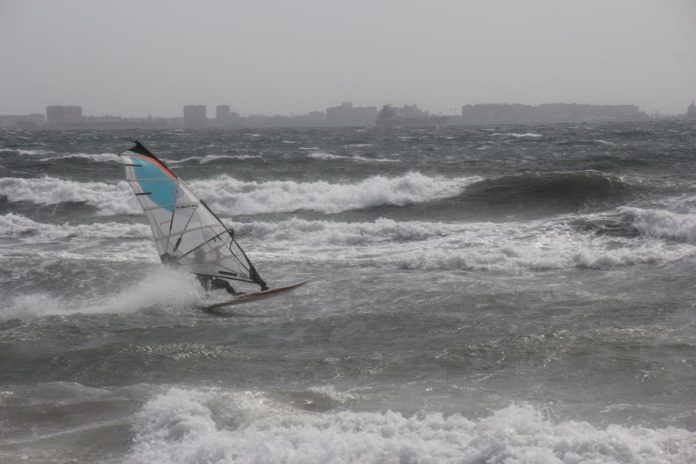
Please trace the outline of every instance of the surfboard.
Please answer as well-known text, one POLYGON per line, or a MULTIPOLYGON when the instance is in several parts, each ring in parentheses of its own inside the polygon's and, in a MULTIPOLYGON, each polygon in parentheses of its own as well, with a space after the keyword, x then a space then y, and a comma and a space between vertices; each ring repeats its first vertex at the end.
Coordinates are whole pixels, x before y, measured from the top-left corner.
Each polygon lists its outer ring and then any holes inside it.
POLYGON ((294 290, 306 284, 311 279, 309 279, 283 287, 272 288, 265 290, 238 295, 229 300, 204 306, 200 309, 207 310, 212 310, 224 307, 236 305, 256 301, 278 295, 282 293, 294 290))

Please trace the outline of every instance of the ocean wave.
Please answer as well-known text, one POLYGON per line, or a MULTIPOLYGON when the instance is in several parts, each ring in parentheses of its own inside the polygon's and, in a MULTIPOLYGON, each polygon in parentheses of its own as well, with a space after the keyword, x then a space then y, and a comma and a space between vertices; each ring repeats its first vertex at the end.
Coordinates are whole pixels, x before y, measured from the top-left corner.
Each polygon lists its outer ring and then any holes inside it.
POLYGON ((460 195, 460 199, 480 202, 494 210, 510 208, 521 213, 528 211, 548 210, 554 213, 576 211, 588 208, 623 202, 631 198, 640 188, 628 183, 618 177, 607 175, 597 171, 571 171, 567 172, 533 173, 487 179, 472 184, 460 195))
POLYGON ((54 315, 121 313, 127 314, 150 308, 172 308, 176 310, 190 310, 192 305, 200 305, 205 300, 195 276, 162 266, 157 273, 149 274, 136 282, 128 285, 122 290, 96 298, 84 297, 62 297, 46 292, 35 292, 17 295, 7 299, 0 310, 0 320, 19 319, 29 319, 54 315))
POLYGON ((575 268, 604 268, 654 263, 672 262, 696 255, 696 248, 693 243, 674 243, 659 236, 612 236, 594 233, 594 230, 578 228, 574 217, 560 217, 551 220, 539 221, 496 223, 487 222, 445 223, 418 221, 399 222, 388 219, 351 223, 294 219, 274 223, 256 222, 236 224, 237 232, 257 244, 256 255, 270 260, 332 262, 340 265, 396 268, 411 270, 450 270, 493 271, 511 273, 544 271, 575 268))
POLYGON ((61 224, 53 224, 36 222, 20 214, 9 213, 0 216, 0 236, 11 237, 21 237, 25 243, 48 242, 57 240, 74 239, 94 239, 137 238, 148 239, 152 237, 149 226, 145 224, 133 224, 118 222, 98 222, 87 224, 72 224, 68 222, 61 224))
MULTIPOLYGON (((655 213, 635 212, 619 226, 607 225, 622 214, 588 215, 580 219, 574 216, 563 216, 548 220, 498 223, 486 222, 453 223, 418 221, 399 221, 383 218, 368 222, 341 222, 295 218, 274 222, 234 222, 224 219, 244 245, 252 246, 254 257, 265 261, 335 263, 339 266, 373 267, 412 270, 443 270, 492 271, 508 273, 533 272, 575 268, 605 268, 655 263, 673 262, 696 255, 693 218, 684 223, 683 229, 670 229, 667 223, 649 222, 655 213), (641 228, 642 233, 618 232, 619 227, 624 229, 641 228)), ((92 224, 40 224, 15 212, 0 216, 0 237, 11 237, 21 245, 59 242, 80 247, 41 251, 48 256, 63 259, 145 260, 157 262, 148 224, 140 223, 100 222, 92 224)), ((6 247, 3 254, 26 253, 26 249, 19 245, 15 249, 6 247)))
MULTIPOLYGON (((220 214, 253 214, 309 210, 331 213, 380 205, 401 205, 430 201, 459 194, 467 184, 479 179, 478 177, 459 178, 429 177, 416 172, 412 172, 399 177, 374 176, 352 183, 330 183, 323 181, 303 183, 292 181, 277 181, 257 182, 241 181, 225 175, 210 179, 189 181, 191 188, 220 214)), ((80 182, 45 176, 41 178, 0 178, 0 196, 11 202, 30 202, 40 205, 55 205, 63 203, 81 203, 97 208, 100 215, 129 214, 143 214, 125 180, 114 184, 99 182, 80 182)))
POLYGON ((476 177, 462 177, 456 178, 430 177, 414 171, 398 177, 373 176, 353 183, 331 183, 320 181, 303 183, 292 181, 246 182, 224 175, 213 179, 190 182, 191 188, 200 193, 214 210, 227 214, 254 214, 308 210, 329 213, 335 213, 348 210, 366 208, 381 205, 391 205, 402 206, 407 204, 425 202, 457 195, 470 183, 480 179, 476 177))
POLYGON ((114 153, 100 153, 96 154, 88 153, 72 153, 47 157, 36 160, 42 162, 52 162, 58 160, 72 159, 85 160, 93 162, 106 162, 111 163, 113 162, 120 163, 121 161, 120 157, 114 153))
POLYGON ((494 133, 491 135, 496 136, 504 136, 518 138, 540 138, 544 136, 542 134, 527 132, 529 133, 494 133))
POLYGON ((343 155, 338 155, 329 153, 319 152, 315 152, 307 154, 307 157, 317 159, 327 160, 334 159, 347 159, 351 158, 351 157, 343 155))
POLYGON ((38 149, 30 149, 8 148, 0 148, 0 152, 13 153, 17 153, 21 155, 46 155, 52 152, 48 150, 38 149))
POLYGON ((392 411, 374 412, 330 411, 319 413, 298 409, 270 400, 262 394, 215 389, 191 389, 173 388, 150 399, 136 415, 134 427, 135 437, 127 461, 135 463, 212 462, 227 464, 247 462, 321 463, 365 462, 434 462, 443 463, 506 462, 525 463, 529 462, 562 463, 599 462, 610 464, 626 464, 655 462, 680 464, 696 460, 696 433, 676 427, 655 428, 612 425, 597 427, 586 422, 550 420, 537 408, 527 404, 512 405, 493 412, 487 417, 471 419, 456 413, 424 412, 411 416, 392 411))
POLYGON ((316 152, 308 154, 307 157, 315 159, 328 160, 347 160, 355 162, 370 163, 398 163, 401 161, 397 159, 377 158, 368 158, 360 156, 355 156, 337 155, 329 153, 316 152))
POLYGON ((628 215, 631 219, 631 223, 641 234, 651 237, 663 238, 692 243, 696 243, 696 215, 676 213, 663 210, 646 209, 631 207, 621 207, 618 212, 628 215))
POLYGON ((142 211, 135 200, 127 183, 123 181, 113 184, 101 182, 80 182, 45 176, 40 178, 18 178, 10 177, 0 178, 0 197, 4 197, 11 202, 29 202, 40 205, 57 205, 63 203, 80 203, 94 207, 103 215, 128 214, 140 214, 142 211))
POLYGON ((190 162, 196 162, 199 164, 207 164, 226 159, 239 160, 259 159, 262 157, 259 155, 207 155, 203 156, 195 156, 184 158, 179 160, 167 159, 163 160, 167 163, 172 165, 189 163, 190 162))
POLYGON ((597 234, 616 237, 633 238, 638 237, 662 239, 696 244, 696 215, 660 209, 645 208, 622 206, 612 212, 582 216, 571 222, 580 230, 597 234))
POLYGON ((599 236, 577 233, 567 221, 524 224, 515 223, 499 224, 476 224, 469 230, 423 243, 420 247, 415 246, 399 251, 395 249, 380 258, 368 257, 368 261, 376 265, 391 265, 402 269, 495 271, 504 272, 541 271, 575 268, 604 268, 676 261, 696 254, 696 247, 689 244, 675 245, 659 240, 625 238, 619 242, 615 237, 599 236))
POLYGON ((235 224, 238 235, 251 237, 252 239, 277 244, 281 242, 310 245, 353 246, 383 243, 399 243, 423 240, 434 237, 441 237, 457 233, 467 228, 467 224, 452 224, 417 221, 400 222, 385 218, 381 218, 371 222, 357 222, 351 223, 328 221, 312 221, 295 218, 278 222, 263 222, 259 221, 235 224))

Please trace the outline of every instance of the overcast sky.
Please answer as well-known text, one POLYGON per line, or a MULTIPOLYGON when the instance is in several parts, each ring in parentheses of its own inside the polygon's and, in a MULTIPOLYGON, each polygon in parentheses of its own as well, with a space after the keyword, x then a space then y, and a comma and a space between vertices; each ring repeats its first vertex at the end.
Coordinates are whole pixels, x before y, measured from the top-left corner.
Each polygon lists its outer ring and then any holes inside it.
POLYGON ((457 114, 463 104, 509 102, 533 104, 556 102, 636 104, 648 112, 682 113, 696 96, 696 0, 199 0, 193 1, 157 0, 0 0, 0 114, 43 113, 47 104, 78 104, 87 115, 179 116, 184 104, 207 104, 210 117, 216 104, 228 104, 240 114, 299 114, 348 101, 364 106, 415 103, 434 113, 457 114))

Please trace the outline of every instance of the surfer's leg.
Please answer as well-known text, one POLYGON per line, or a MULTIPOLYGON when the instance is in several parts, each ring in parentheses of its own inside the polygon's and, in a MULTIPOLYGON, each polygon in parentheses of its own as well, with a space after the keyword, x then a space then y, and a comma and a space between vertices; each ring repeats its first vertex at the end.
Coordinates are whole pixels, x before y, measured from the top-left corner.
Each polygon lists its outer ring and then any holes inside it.
POLYGON ((213 288, 225 289, 227 292, 235 296, 243 294, 243 292, 237 292, 234 288, 230 283, 229 281, 222 279, 214 279, 213 282, 213 288))
POLYGON ((207 291, 210 291, 213 287, 213 279, 209 277, 200 275, 196 275, 197 279, 202 287, 207 291))

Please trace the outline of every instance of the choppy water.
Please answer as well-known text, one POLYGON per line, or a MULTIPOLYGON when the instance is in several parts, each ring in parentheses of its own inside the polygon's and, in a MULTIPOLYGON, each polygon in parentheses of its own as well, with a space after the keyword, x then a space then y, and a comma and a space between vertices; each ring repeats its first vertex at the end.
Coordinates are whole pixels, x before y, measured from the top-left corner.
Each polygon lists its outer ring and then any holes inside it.
POLYGON ((696 124, 665 122, 636 124, 531 126, 433 130, 318 129, 211 132, 0 132, 0 462, 216 463, 257 462, 314 463, 380 462, 423 463, 696 463, 696 124), (292 294, 242 306, 218 316, 196 310, 207 298, 191 277, 160 267, 149 229, 125 181, 116 153, 131 147, 124 138, 138 138, 163 159, 230 224, 267 281, 280 284, 314 276, 313 282, 292 294))

